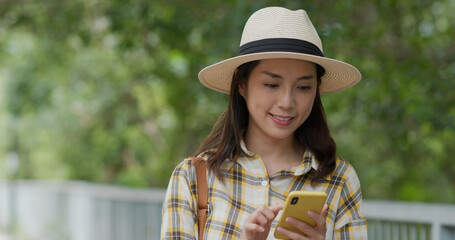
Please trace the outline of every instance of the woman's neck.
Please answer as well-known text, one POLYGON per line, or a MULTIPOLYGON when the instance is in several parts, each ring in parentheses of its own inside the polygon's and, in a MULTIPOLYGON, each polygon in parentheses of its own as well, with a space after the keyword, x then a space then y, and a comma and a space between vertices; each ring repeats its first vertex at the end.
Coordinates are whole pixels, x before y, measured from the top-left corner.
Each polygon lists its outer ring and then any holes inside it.
POLYGON ((272 175, 280 170, 287 169, 292 167, 297 166, 301 163, 303 155, 305 150, 297 141, 294 136, 284 139, 279 139, 263 138, 252 135, 247 132, 245 135, 245 143, 248 150, 260 156, 266 168, 269 175, 272 175))

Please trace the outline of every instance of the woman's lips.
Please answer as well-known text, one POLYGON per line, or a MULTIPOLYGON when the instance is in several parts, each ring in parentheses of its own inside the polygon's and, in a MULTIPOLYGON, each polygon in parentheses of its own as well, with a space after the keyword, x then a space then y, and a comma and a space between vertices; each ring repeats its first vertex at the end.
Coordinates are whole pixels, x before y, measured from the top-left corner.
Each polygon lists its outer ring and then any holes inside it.
POLYGON ((273 121, 277 124, 281 126, 287 126, 287 125, 291 124, 291 123, 294 118, 294 117, 281 116, 272 114, 269 115, 271 116, 273 121))

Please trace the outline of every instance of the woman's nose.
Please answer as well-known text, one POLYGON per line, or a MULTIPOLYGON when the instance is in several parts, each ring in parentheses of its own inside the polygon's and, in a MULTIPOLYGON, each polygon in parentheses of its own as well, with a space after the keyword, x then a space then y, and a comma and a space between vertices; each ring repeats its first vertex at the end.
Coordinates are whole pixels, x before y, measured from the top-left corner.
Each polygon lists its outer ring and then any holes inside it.
POLYGON ((280 108, 287 109, 293 108, 295 105, 294 91, 290 89, 286 89, 288 90, 283 90, 280 95, 278 101, 278 105, 280 108))

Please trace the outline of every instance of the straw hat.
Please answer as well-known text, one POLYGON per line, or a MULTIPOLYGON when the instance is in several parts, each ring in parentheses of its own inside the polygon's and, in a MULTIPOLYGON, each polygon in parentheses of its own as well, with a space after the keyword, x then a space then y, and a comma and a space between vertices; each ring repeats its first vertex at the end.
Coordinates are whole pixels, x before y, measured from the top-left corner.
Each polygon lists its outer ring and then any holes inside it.
POLYGON ((339 91, 354 85, 360 81, 361 75, 359 71, 351 65, 337 60, 324 57, 322 45, 321 41, 316 31, 307 14, 304 10, 298 10, 294 11, 279 7, 268 7, 259 10, 252 14, 245 25, 242 35, 239 49, 238 56, 225 60, 209 66, 203 69, 199 73, 199 79, 202 84, 211 89, 225 93, 229 93, 232 77, 237 67, 245 63, 256 60, 276 58, 284 58, 299 59, 313 62, 322 66, 325 70, 320 87, 321 94, 339 91))

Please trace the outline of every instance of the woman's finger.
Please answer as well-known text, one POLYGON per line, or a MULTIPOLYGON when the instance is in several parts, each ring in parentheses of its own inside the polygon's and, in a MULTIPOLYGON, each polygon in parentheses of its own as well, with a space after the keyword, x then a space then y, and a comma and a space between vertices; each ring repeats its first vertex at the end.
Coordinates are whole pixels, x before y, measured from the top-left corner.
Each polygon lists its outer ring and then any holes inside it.
POLYGON ((325 218, 326 217, 329 206, 326 204, 324 204, 324 206, 321 212, 321 216, 323 216, 325 218))
POLYGON ((271 209, 268 208, 270 207, 263 206, 262 207, 258 209, 259 213, 263 215, 267 220, 268 221, 272 221, 275 217, 275 215, 271 209))
POLYGON ((252 219, 256 219, 260 221, 261 224, 264 224, 264 219, 268 222, 270 222, 271 223, 276 217, 278 213, 283 207, 283 205, 281 204, 277 204, 275 205, 270 206, 272 207, 263 206, 259 208, 254 212, 252 214, 252 219))
POLYGON ((277 217, 276 216, 280 210, 282 210, 284 208, 284 204, 282 203, 276 203, 269 207, 269 209, 273 212, 275 216, 273 217, 277 217))
POLYGON ((278 227, 276 231, 285 236, 289 239, 296 240, 307 240, 310 239, 297 233, 291 231, 287 229, 280 227, 278 227))
POLYGON ((317 214, 317 213, 312 211, 308 211, 308 216, 314 220, 316 224, 315 227, 318 228, 319 228, 326 224, 324 223, 326 222, 325 217, 324 217, 321 215, 317 214))
POLYGON ((255 218, 254 216, 255 221, 252 221, 262 226, 265 226, 269 221, 266 217, 262 212, 257 212, 255 218))
POLYGON ((318 231, 314 228, 308 224, 306 223, 290 217, 287 217, 286 220, 287 223, 294 226, 300 230, 300 231, 309 236, 316 236, 318 233, 318 231))
POLYGON ((312 211, 308 211, 308 216, 314 220, 316 224, 315 228, 324 230, 325 232, 326 224, 326 213, 329 205, 325 204, 321 212, 321 214, 317 214, 316 212, 312 211))
POLYGON ((257 209, 248 216, 245 222, 242 233, 240 239, 256 239, 257 237, 262 238, 266 238, 269 232, 271 225, 277 214, 284 206, 278 205, 274 205, 271 207, 263 206, 257 209))
POLYGON ((246 223, 244 226, 244 230, 248 232, 263 232, 266 230, 263 227, 253 223, 246 223))

